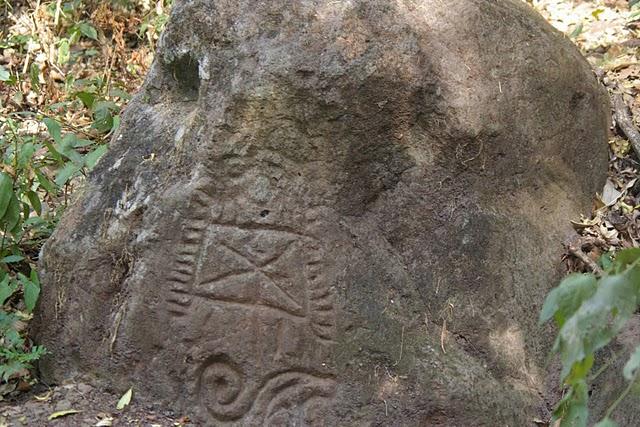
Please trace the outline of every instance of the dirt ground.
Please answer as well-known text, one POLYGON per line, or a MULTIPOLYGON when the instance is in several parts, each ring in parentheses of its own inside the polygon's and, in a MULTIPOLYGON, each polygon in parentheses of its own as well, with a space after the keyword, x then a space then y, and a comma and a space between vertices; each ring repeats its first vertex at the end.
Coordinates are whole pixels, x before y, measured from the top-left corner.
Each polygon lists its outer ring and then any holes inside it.
POLYGON ((0 403, 0 427, 41 426, 142 426, 147 427, 166 426, 194 426, 189 421, 189 417, 155 405, 143 405, 136 402, 134 391, 131 403, 122 410, 117 410, 116 406, 121 397, 95 388, 90 385, 81 383, 61 385, 51 388, 41 385, 26 393, 18 393, 8 400, 0 403), (75 410, 80 411, 49 420, 49 417, 58 412, 75 410))

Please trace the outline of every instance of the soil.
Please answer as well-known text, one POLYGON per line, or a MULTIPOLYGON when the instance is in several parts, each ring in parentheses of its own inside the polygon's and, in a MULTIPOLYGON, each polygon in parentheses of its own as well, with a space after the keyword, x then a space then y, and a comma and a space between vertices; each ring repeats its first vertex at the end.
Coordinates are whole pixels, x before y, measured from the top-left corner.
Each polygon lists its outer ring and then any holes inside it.
POLYGON ((0 403, 0 427, 43 426, 71 427, 76 426, 134 426, 149 427, 182 426, 194 426, 186 415, 175 413, 158 405, 145 406, 136 402, 135 391, 130 404, 122 410, 117 410, 116 406, 121 396, 98 389, 90 385, 82 383, 62 385, 50 388, 40 384, 28 392, 14 392, 5 397, 5 401, 0 403), (75 410, 79 412, 48 420, 55 412, 75 410))

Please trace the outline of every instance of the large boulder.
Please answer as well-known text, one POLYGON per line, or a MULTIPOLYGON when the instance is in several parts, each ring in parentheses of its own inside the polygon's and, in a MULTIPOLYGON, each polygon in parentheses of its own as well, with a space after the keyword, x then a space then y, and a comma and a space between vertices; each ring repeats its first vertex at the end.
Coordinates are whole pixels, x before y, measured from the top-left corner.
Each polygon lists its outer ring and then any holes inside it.
POLYGON ((122 391, 134 385, 139 399, 163 402, 207 425, 527 425, 549 416, 545 364, 553 334, 537 326, 537 315, 546 292, 559 280, 561 241, 570 231, 569 219, 589 210, 591 196, 602 184, 607 167, 606 140, 609 113, 606 96, 576 48, 519 0, 269 0, 177 0, 147 82, 128 107, 109 153, 101 162, 43 250, 42 295, 35 321, 36 337, 53 353, 40 367, 50 382, 77 376, 122 391))

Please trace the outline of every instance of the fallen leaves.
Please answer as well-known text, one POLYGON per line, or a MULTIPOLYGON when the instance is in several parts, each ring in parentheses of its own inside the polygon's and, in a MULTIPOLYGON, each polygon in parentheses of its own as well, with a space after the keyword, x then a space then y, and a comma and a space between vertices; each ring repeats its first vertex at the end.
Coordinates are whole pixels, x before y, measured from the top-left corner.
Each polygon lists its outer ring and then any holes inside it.
POLYGON ((626 4, 614 4, 600 0, 585 2, 573 2, 565 0, 532 0, 533 6, 556 28, 567 35, 572 35, 575 42, 584 52, 596 51, 599 47, 613 45, 633 37, 633 31, 628 28, 627 24, 632 18, 632 12, 626 4), (575 30, 580 27, 580 32, 575 30))
POLYGON ((73 409, 67 409, 69 410, 64 410, 55 412, 50 415, 49 414, 48 420, 52 420, 63 417, 71 415, 80 413, 81 411, 73 409))
POLYGON ((614 205, 620 198, 623 194, 621 191, 617 190, 615 186, 611 181, 612 180, 607 180, 602 193, 601 200, 605 206, 609 207, 614 205))
POLYGON ((104 415, 100 417, 96 424, 94 424, 94 427, 109 427, 113 425, 114 418, 110 416, 106 415, 104 415))
POLYGON ((119 400, 116 407, 118 410, 122 410, 127 406, 128 406, 131 400, 132 396, 132 388, 130 388, 119 400))
POLYGON ((35 394, 34 399, 38 401, 45 402, 50 400, 53 393, 52 389, 51 391, 50 389, 48 392, 41 396, 36 395, 35 394))
MULTIPOLYGON (((628 140, 628 133, 636 134, 640 115, 640 31, 637 26, 632 25, 640 16, 639 7, 633 8, 626 2, 598 0, 578 3, 564 0, 533 0, 532 4, 544 15, 551 24, 568 36, 574 32, 574 41, 593 65, 600 69, 596 73, 609 90, 616 93, 614 98, 624 102, 627 113, 623 124, 618 123, 617 133, 609 141, 611 156, 608 178, 600 194, 595 197, 593 215, 570 221, 577 234, 577 240, 564 244, 568 251, 564 258, 570 271, 594 271, 594 265, 597 269, 602 257, 625 248, 640 246, 640 182, 638 178, 640 166, 633 154, 633 142, 628 140), (575 31, 580 26, 580 32, 575 31)), ((619 119, 620 114, 616 114, 614 119, 619 119)))

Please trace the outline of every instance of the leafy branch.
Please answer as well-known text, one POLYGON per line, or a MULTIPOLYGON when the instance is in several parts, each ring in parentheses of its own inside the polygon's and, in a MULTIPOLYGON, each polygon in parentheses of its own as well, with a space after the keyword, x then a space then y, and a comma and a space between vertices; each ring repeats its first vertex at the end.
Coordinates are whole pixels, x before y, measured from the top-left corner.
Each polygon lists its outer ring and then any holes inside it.
MULTIPOLYGON (((547 296, 540 315, 540 323, 553 319, 559 330, 552 352, 559 354, 562 363, 561 380, 566 389, 566 394, 558 404, 554 412, 554 420, 561 420, 560 426, 582 427, 587 425, 589 411, 588 406, 589 392, 588 379, 595 360, 595 352, 609 344, 621 331, 638 308, 640 301, 640 248, 621 250, 604 271, 604 275, 599 278, 592 274, 570 274, 547 296)), ((618 425, 610 418, 614 411, 637 383, 640 364, 640 344, 632 354, 623 370, 624 377, 628 382, 628 386, 611 405, 597 427, 610 427, 618 425)))

